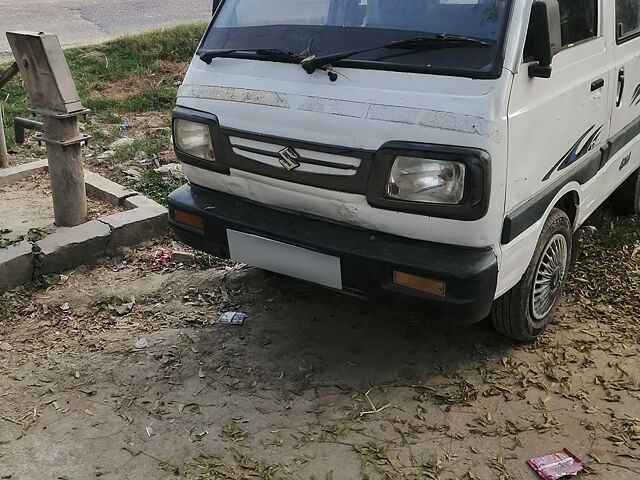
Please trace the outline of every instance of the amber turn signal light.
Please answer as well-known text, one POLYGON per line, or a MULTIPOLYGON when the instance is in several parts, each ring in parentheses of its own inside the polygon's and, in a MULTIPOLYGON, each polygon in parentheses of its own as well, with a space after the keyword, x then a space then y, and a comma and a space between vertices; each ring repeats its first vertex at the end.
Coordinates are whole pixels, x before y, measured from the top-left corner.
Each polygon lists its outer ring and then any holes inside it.
POLYGON ((422 277, 397 271, 393 271, 393 283, 400 286, 442 297, 445 297, 446 287, 446 283, 442 281, 422 277))
POLYGON ((204 221, 200 216, 175 209, 173 213, 174 220, 179 223, 195 228, 202 230, 204 230, 204 221))

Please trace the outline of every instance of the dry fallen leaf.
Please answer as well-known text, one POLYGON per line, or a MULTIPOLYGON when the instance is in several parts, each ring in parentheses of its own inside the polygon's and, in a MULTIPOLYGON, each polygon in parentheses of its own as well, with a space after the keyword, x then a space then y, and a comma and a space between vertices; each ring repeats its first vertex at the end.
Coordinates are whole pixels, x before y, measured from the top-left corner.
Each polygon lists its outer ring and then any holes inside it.
POLYGON ((124 303, 117 307, 116 309, 116 313, 121 316, 125 315, 133 310, 134 305, 133 301, 129 303, 124 303))

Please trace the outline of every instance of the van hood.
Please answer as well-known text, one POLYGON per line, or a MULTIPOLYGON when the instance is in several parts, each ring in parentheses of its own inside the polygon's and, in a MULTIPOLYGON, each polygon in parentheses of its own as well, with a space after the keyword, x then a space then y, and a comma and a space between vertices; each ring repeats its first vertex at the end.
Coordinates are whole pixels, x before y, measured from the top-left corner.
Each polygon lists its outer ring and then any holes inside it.
POLYGON ((320 70, 308 75, 299 65, 255 60, 220 58, 208 65, 195 57, 178 94, 178 105, 215 114, 223 127, 280 137, 369 150, 375 150, 390 140, 453 144, 488 149, 502 141, 503 132, 500 123, 504 118, 504 99, 495 97, 501 79, 484 80, 423 74, 337 68, 338 80, 332 83, 326 73, 320 70))

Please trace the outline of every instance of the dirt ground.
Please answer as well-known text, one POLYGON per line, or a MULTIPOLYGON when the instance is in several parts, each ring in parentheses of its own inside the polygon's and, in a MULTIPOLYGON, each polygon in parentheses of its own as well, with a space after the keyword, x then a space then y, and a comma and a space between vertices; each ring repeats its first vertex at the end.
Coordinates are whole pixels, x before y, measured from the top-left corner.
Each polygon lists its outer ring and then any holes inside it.
POLYGON ((555 325, 535 344, 523 345, 499 337, 485 324, 462 328, 422 314, 384 309, 313 286, 241 265, 200 258, 154 266, 154 252, 185 249, 168 238, 130 250, 95 267, 84 267, 0 297, 0 478, 5 479, 304 479, 537 479, 525 462, 529 458, 567 447, 587 465, 587 478, 630 480, 640 478, 640 238, 635 220, 625 220, 630 235, 618 246, 609 239, 614 223, 606 216, 582 239, 586 247, 555 325), (239 310, 249 315, 242 326, 216 324, 219 314, 239 310))
MULTIPOLYGON (((39 239, 57 230, 54 221, 54 213, 51 195, 51 190, 48 173, 37 173, 18 182, 0 186, 0 240, 10 243, 17 242, 29 237, 39 239)), ((112 214, 124 210, 120 206, 110 204, 90 196, 87 198, 88 210, 88 220, 112 214)))

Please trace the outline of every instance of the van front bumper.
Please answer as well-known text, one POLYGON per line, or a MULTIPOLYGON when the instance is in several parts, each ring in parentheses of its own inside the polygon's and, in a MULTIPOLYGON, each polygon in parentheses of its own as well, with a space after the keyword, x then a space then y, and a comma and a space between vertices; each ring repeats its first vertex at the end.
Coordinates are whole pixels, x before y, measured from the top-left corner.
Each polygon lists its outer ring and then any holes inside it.
POLYGON ((357 294, 377 303, 417 307, 424 315, 445 317, 458 323, 469 324, 482 320, 489 314, 495 294, 498 269, 495 255, 491 248, 470 248, 426 242, 348 226, 277 210, 227 194, 193 185, 184 185, 169 196, 169 220, 175 234, 183 242, 197 249, 222 258, 229 258, 228 229, 266 238, 340 258, 343 289, 346 293, 357 294), (446 286, 444 297, 426 293, 393 284, 393 271, 400 272, 445 282, 446 286), (176 221, 176 211, 188 213, 188 218, 195 218, 200 225, 192 226, 176 221))

